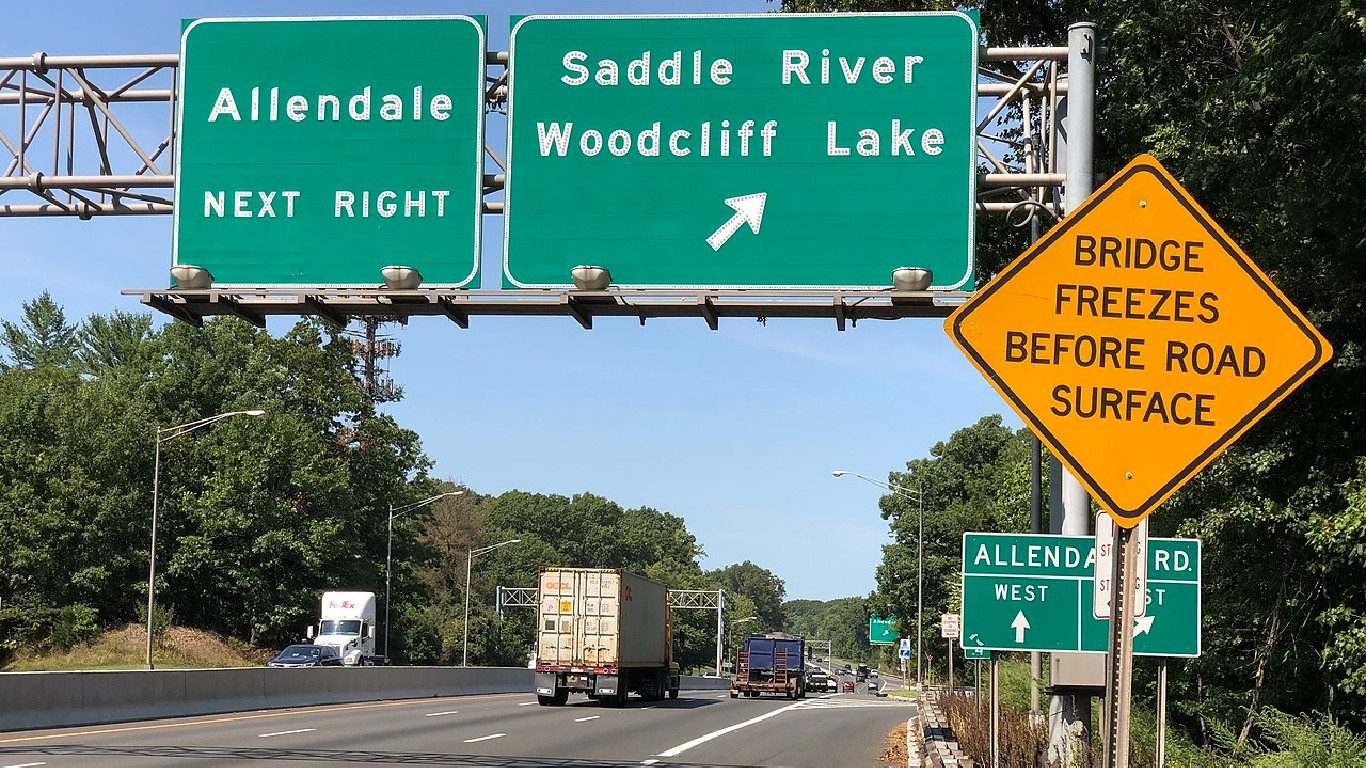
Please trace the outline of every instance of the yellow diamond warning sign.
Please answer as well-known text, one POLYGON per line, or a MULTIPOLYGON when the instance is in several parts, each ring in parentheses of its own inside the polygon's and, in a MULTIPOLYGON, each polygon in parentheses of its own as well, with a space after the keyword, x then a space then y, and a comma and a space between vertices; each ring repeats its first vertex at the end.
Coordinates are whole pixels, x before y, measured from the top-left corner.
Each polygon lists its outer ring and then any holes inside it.
POLYGON ((1122 526, 1131 527, 1141 520, 1329 359, 1329 343, 1154 158, 1145 155, 1134 160, 946 320, 946 327, 957 346, 1122 526))

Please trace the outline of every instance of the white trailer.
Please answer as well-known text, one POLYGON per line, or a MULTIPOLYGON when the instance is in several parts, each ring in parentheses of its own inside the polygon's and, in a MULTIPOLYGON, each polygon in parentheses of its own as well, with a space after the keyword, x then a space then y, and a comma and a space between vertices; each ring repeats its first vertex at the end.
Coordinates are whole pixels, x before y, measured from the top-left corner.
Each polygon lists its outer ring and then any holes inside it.
POLYGON ((672 625, 667 587, 636 575, 616 569, 544 568, 539 578, 535 689, 541 706, 564 705, 570 692, 583 693, 607 706, 622 706, 632 691, 649 700, 677 698, 681 678, 679 667, 672 659, 672 625))

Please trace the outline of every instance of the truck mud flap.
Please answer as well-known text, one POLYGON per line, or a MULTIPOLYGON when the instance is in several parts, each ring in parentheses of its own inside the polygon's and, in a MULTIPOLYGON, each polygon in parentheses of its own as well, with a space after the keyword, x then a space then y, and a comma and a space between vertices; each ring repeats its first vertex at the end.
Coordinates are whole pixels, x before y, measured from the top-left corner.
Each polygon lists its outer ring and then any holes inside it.
POLYGON ((600 697, 607 696, 615 696, 619 695, 619 688, 620 682, 618 676, 600 674, 596 676, 593 694, 600 697))
POLYGON ((549 696, 555 694, 557 685, 557 674, 553 672, 537 672, 535 680, 535 694, 549 696))

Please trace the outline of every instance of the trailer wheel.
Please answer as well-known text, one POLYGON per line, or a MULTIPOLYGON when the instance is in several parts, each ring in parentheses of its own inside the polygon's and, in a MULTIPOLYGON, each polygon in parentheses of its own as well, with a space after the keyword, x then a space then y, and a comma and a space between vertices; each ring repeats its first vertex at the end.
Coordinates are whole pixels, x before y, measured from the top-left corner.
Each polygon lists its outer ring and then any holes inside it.
POLYGON ((563 706, 567 701, 568 693, 568 689, 557 689, 553 696, 538 695, 537 699, 540 706, 563 706))
MULTIPOLYGON (((677 699, 679 695, 679 689, 675 688, 671 688, 668 692, 668 697, 671 699, 677 699)), ((732 698, 735 695, 732 691, 732 698)))

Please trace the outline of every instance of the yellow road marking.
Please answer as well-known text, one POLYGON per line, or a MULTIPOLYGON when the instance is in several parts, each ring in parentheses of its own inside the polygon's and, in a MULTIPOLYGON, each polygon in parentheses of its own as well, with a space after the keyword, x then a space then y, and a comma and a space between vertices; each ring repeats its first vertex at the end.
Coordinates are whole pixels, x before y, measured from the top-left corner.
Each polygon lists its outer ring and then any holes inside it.
MULTIPOLYGON (((62 738, 80 737, 147 730, 152 730, 253 720, 294 715, 332 712, 387 707, 392 707, 433 702, 431 698, 314 708, 287 710, 203 719, 185 722, 148 724, 106 728, 84 731, 65 731, 49 734, 6 739, 0 739, 0 744, 10 744, 62 738)), ((463 700, 471 700, 501 696, 515 696, 524 694, 486 694, 449 698, 459 698, 463 700)))

